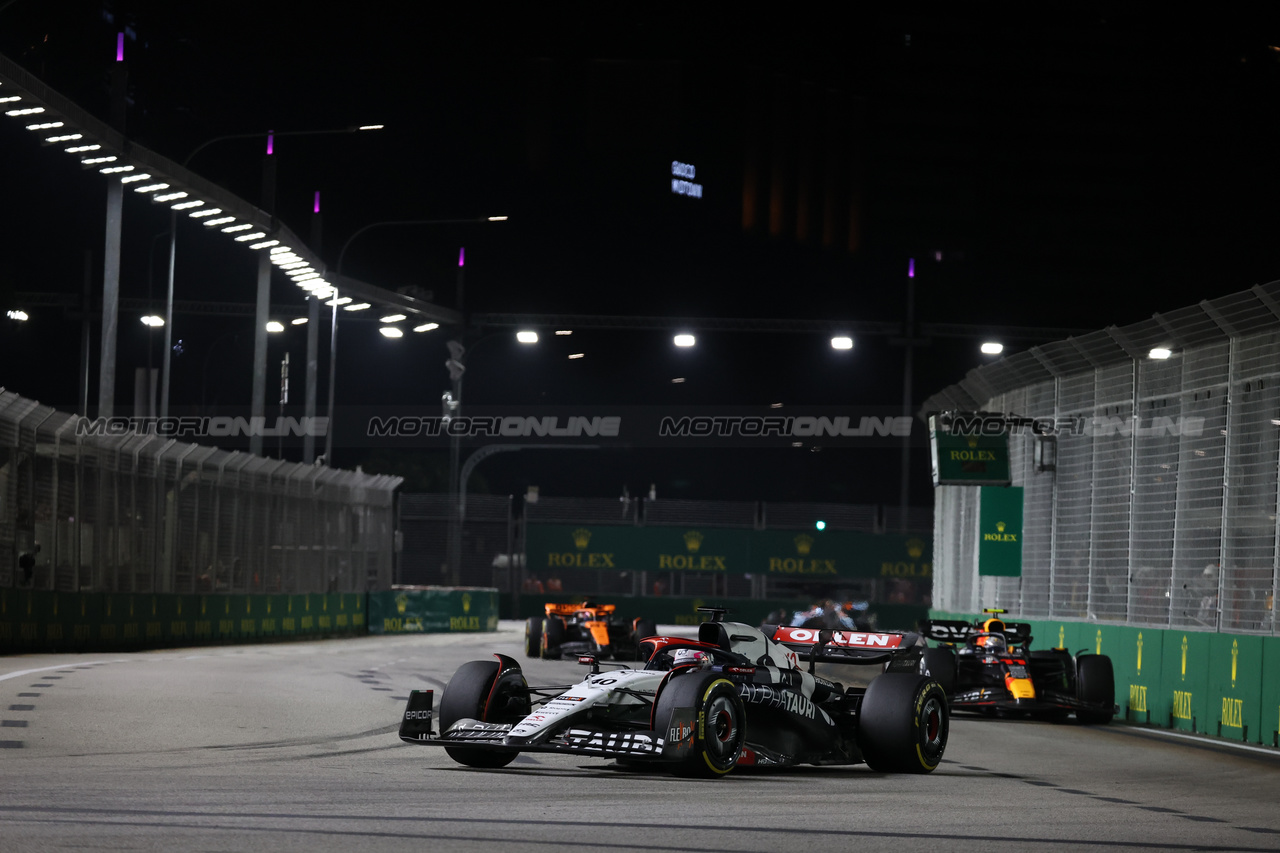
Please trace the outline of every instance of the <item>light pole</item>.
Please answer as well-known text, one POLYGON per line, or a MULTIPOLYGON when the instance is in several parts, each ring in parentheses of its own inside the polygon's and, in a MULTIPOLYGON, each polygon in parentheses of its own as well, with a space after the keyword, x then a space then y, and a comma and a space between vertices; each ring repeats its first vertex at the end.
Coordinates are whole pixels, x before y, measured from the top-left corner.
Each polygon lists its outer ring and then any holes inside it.
MULTIPOLYGON (((464 348, 462 343, 466 326, 463 301, 464 293, 465 248, 459 250, 456 305, 461 324, 454 340, 449 342, 451 357, 447 364, 453 384, 451 396, 445 401, 447 416, 460 415, 462 374, 465 369, 462 359, 464 348)), ((439 219, 391 220, 374 222, 359 228, 349 236, 339 251, 336 267, 339 278, 344 274, 344 263, 347 250, 355 238, 377 227, 488 223, 508 221, 509 217, 504 215, 482 217, 439 219)), ((336 374, 333 354, 336 350, 337 322, 337 298, 335 293, 332 329, 329 400, 329 427, 326 437, 326 459, 331 460, 334 410, 334 378, 336 374)), ((457 510, 459 455, 458 438, 451 438, 450 482, 451 516, 456 518, 457 510)), ((458 565, 452 554, 448 560, 452 570, 456 573, 458 565)), ((455 540, 451 534, 450 543, 455 540)))
MULTIPOLYGON (((484 458, 480 450, 473 457, 475 464, 468 460, 468 467, 461 467, 461 436, 450 432, 450 515, 448 525, 447 558, 452 584, 456 585, 460 582, 463 526, 465 522, 466 482, 472 467, 484 458)), ((466 369, 464 358, 467 354, 461 340, 448 341, 450 356, 446 363, 453 386, 452 391, 444 396, 444 415, 449 418, 461 416, 462 379, 466 369)), ((471 355, 484 341, 505 337, 501 335, 490 335, 478 339, 471 347, 471 355)), ((520 337, 523 333, 517 334, 517 340, 526 346, 537 342, 536 334, 530 339, 520 337)), ((494 452, 509 449, 520 449, 524 446, 499 446, 494 452)), ((460 292, 462 280, 460 270, 459 279, 460 292)))
MULTIPOLYGON (((267 148, 263 163, 262 205, 266 213, 274 214, 275 178, 274 141, 276 137, 348 134, 383 129, 381 124, 336 129, 289 131, 260 131, 217 136, 196 147, 183 161, 184 168, 202 150, 218 142, 237 139, 267 139, 267 148)), ((266 357, 265 326, 269 309, 270 261, 264 254, 259 260, 257 287, 253 393, 251 404, 251 417, 265 417, 266 357)), ((168 415, 169 402, 172 320, 176 258, 176 233, 177 211, 171 211, 170 232, 170 251, 165 323, 165 346, 160 413, 162 417, 168 415)), ((315 393, 314 371, 307 372, 306 391, 309 409, 313 410, 315 393)), ((316 358, 313 348, 316 335, 308 338, 308 364, 315 364, 316 358)), ((251 453, 261 453, 261 436, 253 435, 251 439, 251 453)))

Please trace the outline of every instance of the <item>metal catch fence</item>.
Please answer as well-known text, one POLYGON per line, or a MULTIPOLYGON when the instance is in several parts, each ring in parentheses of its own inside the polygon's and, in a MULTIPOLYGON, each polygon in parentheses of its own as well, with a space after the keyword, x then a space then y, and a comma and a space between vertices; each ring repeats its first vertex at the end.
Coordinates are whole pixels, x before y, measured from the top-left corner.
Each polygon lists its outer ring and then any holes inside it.
POLYGON ((253 592, 346 592, 390 588, 394 547, 394 492, 401 478, 304 465, 142 434, 106 435, 77 434, 81 419, 0 389, 0 564, 0 586, 73 591, 230 593, 253 592))
POLYGON ((1034 435, 1010 434, 1012 484, 1025 489, 1021 578, 981 576, 976 562, 978 487, 943 486, 935 491, 935 607, 952 612, 975 612, 984 607, 1006 607, 1028 618, 1057 618, 1226 632, 1276 634, 1275 597, 1280 581, 1280 312, 1280 283, 1273 283, 1119 329, 1111 329, 1032 351, 972 372, 964 382, 932 397, 924 410, 969 409, 1084 422, 1085 431, 1058 431, 1053 471, 1036 468, 1034 435), (1160 341, 1175 341, 1172 358, 1148 358, 1147 349, 1160 341))

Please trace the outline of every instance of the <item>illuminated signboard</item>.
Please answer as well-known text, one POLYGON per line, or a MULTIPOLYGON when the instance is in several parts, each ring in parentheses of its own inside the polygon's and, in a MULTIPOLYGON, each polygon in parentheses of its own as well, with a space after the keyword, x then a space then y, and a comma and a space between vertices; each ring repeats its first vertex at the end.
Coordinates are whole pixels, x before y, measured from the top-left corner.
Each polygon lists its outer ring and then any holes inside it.
POLYGON ((671 186, 672 193, 700 199, 703 194, 703 184, 692 182, 696 175, 696 169, 694 165, 672 160, 671 167, 672 180, 671 186))

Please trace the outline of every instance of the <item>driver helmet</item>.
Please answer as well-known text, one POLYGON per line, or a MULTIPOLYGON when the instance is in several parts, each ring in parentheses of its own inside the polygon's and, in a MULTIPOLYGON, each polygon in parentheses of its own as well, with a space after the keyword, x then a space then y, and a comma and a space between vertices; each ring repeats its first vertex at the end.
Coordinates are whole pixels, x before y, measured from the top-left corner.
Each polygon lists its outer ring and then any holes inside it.
POLYGON ((700 669, 708 669, 712 664, 712 657, 707 652, 695 649, 681 648, 672 653, 672 669, 687 666, 694 666, 700 669))
POLYGON ((1005 638, 1000 634, 987 634, 978 636, 975 642, 978 647, 984 649, 985 651, 995 653, 1003 651, 1006 647, 1005 638))

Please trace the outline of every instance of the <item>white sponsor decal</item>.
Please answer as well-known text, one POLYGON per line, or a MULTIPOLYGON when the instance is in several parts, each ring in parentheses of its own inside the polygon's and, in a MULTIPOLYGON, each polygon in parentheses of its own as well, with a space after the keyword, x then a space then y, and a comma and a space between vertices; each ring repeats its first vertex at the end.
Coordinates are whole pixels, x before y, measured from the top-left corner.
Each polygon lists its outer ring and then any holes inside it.
MULTIPOLYGON (((867 648, 898 648, 902 639, 901 635, 876 633, 842 632, 832 632, 830 643, 837 646, 867 648)), ((818 643, 820 631, 816 629, 780 627, 773 638, 779 642, 801 643, 818 643)))

